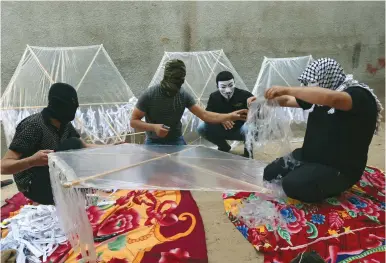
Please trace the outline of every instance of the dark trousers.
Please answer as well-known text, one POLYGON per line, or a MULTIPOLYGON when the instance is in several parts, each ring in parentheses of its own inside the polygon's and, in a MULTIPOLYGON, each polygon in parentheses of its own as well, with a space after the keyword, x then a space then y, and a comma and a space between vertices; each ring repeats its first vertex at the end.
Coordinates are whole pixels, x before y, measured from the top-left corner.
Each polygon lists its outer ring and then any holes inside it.
POLYGON ((301 149, 297 149, 289 156, 282 157, 276 160, 267 166, 264 171, 264 180, 269 181, 276 179, 282 178, 282 186, 284 191, 288 197, 301 201, 311 203, 320 202, 327 198, 340 195, 341 193, 350 188, 357 182, 349 177, 341 173, 337 169, 318 163, 308 163, 302 161, 302 153, 301 149))
POLYGON ((233 128, 229 130, 225 130, 225 128, 220 124, 213 124, 203 123, 198 126, 197 130, 200 135, 212 143, 216 145, 221 149, 226 149, 230 146, 229 145, 226 140, 245 141, 245 134, 247 131, 247 127, 244 125, 238 128, 233 128))
POLYGON ((51 185, 50 179, 49 172, 47 167, 39 167, 39 169, 35 169, 34 172, 34 176, 30 183, 30 185, 28 189, 28 191, 22 193, 31 200, 40 204, 47 205, 54 205, 54 200, 51 185))
POLYGON ((174 145, 178 146, 187 145, 185 141, 183 136, 180 136, 180 137, 173 139, 165 139, 161 138, 157 139, 146 138, 144 145, 174 145))

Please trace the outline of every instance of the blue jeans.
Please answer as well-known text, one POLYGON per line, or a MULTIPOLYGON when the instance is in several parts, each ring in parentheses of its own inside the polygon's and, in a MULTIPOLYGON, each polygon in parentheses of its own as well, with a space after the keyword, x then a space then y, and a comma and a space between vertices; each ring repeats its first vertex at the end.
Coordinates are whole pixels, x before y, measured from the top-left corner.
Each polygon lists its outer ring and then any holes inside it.
POLYGON ((202 123, 198 126, 197 131, 198 133, 207 140, 216 145, 221 149, 226 149, 230 147, 226 140, 245 141, 245 135, 247 132, 247 127, 245 124, 239 128, 233 128, 229 130, 225 130, 225 128, 220 124, 216 124, 202 123))
POLYGON ((187 145, 183 137, 184 136, 181 136, 175 139, 167 139, 161 138, 157 139, 147 138, 146 139, 144 144, 147 145, 187 145))

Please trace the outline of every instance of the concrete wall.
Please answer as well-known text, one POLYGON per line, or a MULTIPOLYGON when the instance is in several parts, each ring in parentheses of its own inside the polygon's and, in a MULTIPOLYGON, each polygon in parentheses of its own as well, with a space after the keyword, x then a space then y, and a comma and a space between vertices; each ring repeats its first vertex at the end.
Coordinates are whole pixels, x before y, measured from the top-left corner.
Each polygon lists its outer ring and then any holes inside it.
POLYGON ((69 46, 103 44, 129 85, 136 90, 147 87, 162 57, 164 51, 190 51, 223 49, 247 85, 252 88, 256 80, 263 56, 284 57, 306 55, 311 54, 315 57, 330 56, 341 62, 347 72, 353 72, 358 79, 367 82, 381 82, 383 91, 384 72, 378 72, 373 76, 366 71, 367 63, 375 65, 378 58, 384 57, 385 47, 385 2, 186 2, 105 2, 2 2, 1 22, 2 28, 1 48, 2 62, 2 89, 7 85, 27 44, 41 46, 69 46))
POLYGON ((371 74, 366 71, 367 64, 376 65, 378 59, 385 56, 385 2, 220 2, 105 2, 2 2, 1 20, 2 90, 6 87, 16 67, 27 44, 38 46, 71 46, 103 44, 126 81, 135 91, 136 95, 148 85, 165 51, 193 51, 223 49, 235 68, 251 90, 255 82, 264 56, 279 57, 288 57, 312 54, 316 58, 326 56, 333 57, 341 63, 347 72, 353 72, 357 78, 372 85, 380 96, 384 97, 384 69, 371 74))

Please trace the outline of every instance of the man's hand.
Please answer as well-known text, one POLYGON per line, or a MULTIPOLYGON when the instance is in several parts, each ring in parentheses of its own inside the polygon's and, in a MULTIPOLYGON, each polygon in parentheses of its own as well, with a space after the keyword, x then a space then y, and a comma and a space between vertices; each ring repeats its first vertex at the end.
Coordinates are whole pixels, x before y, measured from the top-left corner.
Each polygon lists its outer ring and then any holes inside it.
POLYGON ((267 90, 266 90, 265 94, 265 98, 269 100, 274 99, 281 96, 288 95, 289 88, 288 87, 278 86, 272 86, 272 87, 267 90))
POLYGON ((256 97, 254 96, 247 99, 247 107, 249 108, 252 102, 256 100, 256 97))
POLYGON ((54 152, 51 150, 41 150, 37 152, 33 155, 34 156, 29 157, 29 163, 31 167, 42 166, 47 166, 48 164, 48 154, 54 152))
POLYGON ((158 137, 162 138, 166 137, 169 131, 169 130, 164 128, 163 125, 164 124, 153 124, 154 130, 154 131, 158 137))
POLYGON ((245 121, 247 118, 248 111, 247 109, 243 109, 241 110, 235 111, 231 113, 227 114, 229 115, 229 120, 231 121, 235 121, 240 120, 245 121))
POLYGON ((232 121, 225 121, 227 122, 223 122, 222 125, 223 126, 225 130, 229 130, 233 128, 234 124, 234 122, 232 121))

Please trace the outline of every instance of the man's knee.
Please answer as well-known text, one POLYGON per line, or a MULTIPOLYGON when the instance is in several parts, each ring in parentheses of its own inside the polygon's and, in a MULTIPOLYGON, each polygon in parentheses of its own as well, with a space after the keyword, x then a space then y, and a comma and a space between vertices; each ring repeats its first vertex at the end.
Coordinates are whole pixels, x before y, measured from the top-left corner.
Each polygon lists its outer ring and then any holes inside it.
POLYGON ((303 182, 299 180, 294 180, 294 178, 290 176, 288 176, 283 178, 282 182, 282 186, 283 190, 287 197, 298 200, 302 202, 311 203, 317 203, 323 201, 324 199, 316 185, 312 185, 303 182))
POLYGON ((279 167, 280 165, 276 160, 265 167, 264 171, 263 178, 265 181, 271 181, 275 179, 280 175, 281 167, 279 167))
POLYGON ((86 148, 86 147, 80 138, 72 137, 67 139, 66 139, 60 143, 57 150, 58 152, 62 151, 75 150, 86 148))

